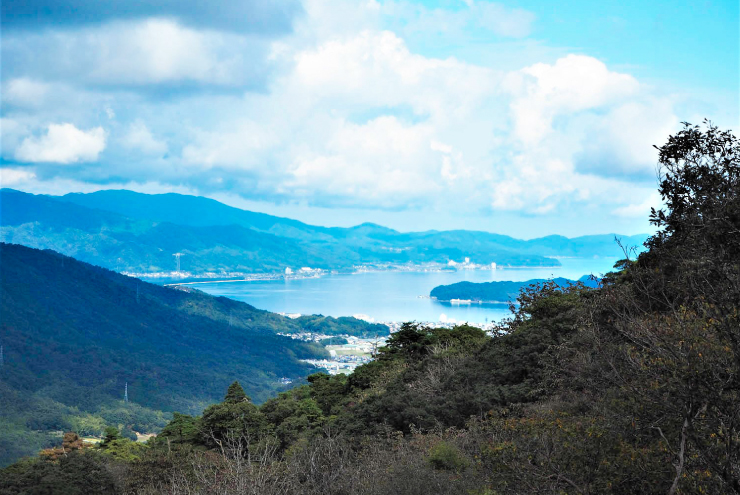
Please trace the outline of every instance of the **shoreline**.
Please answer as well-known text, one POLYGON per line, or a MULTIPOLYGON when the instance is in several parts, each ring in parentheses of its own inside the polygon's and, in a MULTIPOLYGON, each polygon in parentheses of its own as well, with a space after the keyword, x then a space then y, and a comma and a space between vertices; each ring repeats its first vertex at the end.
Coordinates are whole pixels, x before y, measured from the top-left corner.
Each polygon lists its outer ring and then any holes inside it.
MULTIPOLYGON (((353 270, 335 270, 313 269, 310 273, 302 274, 293 272, 289 274, 277 272, 271 273, 234 273, 231 277, 227 274, 220 276, 214 272, 213 276, 191 274, 186 272, 178 276, 176 272, 158 272, 144 273, 122 272, 122 274, 151 282, 158 280, 168 283, 163 283, 164 286, 193 285, 211 283, 247 282, 278 280, 295 280, 314 279, 334 275, 355 275, 386 272, 400 273, 405 272, 414 273, 437 272, 435 273, 469 271, 493 271, 487 265, 483 265, 479 268, 472 268, 454 269, 442 264, 432 264, 428 265, 400 265, 392 267, 380 267, 366 266, 358 267, 353 270), (179 277, 183 281, 176 281, 179 277)), ((499 266, 495 270, 511 270, 558 269, 563 265, 510 266, 499 266)))

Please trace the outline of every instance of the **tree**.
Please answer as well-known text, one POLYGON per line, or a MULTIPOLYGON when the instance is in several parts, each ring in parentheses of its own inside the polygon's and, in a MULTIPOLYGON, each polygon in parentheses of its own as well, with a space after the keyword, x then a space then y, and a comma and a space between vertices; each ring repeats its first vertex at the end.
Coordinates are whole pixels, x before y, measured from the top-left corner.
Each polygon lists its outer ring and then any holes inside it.
POLYGON ((259 410, 251 401, 238 382, 234 382, 229 387, 223 402, 212 405, 206 408, 200 421, 201 436, 205 444, 211 446, 216 446, 227 438, 242 437, 254 439, 263 435, 267 429, 267 424, 263 414, 259 410))
POLYGON ((224 401, 226 403, 234 404, 242 402, 250 402, 249 398, 246 394, 244 390, 238 381, 234 381, 228 388, 224 401))
POLYGON ((669 495, 692 489, 716 493, 740 492, 740 251, 740 142, 730 133, 707 123, 706 130, 688 124, 659 149, 660 191, 665 207, 651 212, 651 222, 662 230, 645 242, 648 249, 633 263, 623 264, 624 274, 612 278, 585 309, 582 330, 557 354, 567 388, 588 393, 609 425, 641 447, 663 452, 671 473, 665 488, 669 495), (575 348, 576 357, 567 354, 575 348))
POLYGON ((649 249, 638 258, 640 266, 654 270, 658 275, 642 281, 654 295, 648 299, 656 309, 665 309, 672 305, 703 301, 718 305, 722 313, 732 313, 740 304, 740 164, 740 141, 728 131, 722 131, 706 122, 706 131, 684 122, 684 129, 669 139, 666 145, 659 147, 660 179, 659 190, 665 204, 664 209, 652 210, 650 220, 660 231, 645 243, 649 249))

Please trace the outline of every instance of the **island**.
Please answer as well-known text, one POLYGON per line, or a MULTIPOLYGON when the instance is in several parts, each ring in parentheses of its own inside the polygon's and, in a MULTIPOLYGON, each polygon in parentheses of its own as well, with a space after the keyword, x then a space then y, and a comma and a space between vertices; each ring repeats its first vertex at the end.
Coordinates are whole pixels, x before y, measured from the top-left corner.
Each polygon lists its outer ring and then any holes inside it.
MULTIPOLYGON (((532 279, 525 281, 498 281, 478 283, 464 281, 448 285, 441 285, 434 288, 430 293, 430 297, 441 302, 460 303, 507 303, 514 300, 523 288, 535 284, 546 282, 549 279, 532 279)), ((590 287, 598 286, 598 280, 590 275, 585 275, 576 281, 560 277, 549 280, 563 286, 580 282, 590 287)))

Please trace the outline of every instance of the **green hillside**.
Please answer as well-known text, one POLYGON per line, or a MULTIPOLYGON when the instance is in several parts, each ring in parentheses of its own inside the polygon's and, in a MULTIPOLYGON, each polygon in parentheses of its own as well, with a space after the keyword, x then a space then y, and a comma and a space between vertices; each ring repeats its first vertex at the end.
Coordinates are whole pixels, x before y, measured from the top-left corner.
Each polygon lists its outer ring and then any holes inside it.
MULTIPOLYGON (((196 412, 220 397, 219 390, 238 378, 257 401, 265 400, 284 388, 279 382, 283 376, 299 382, 314 369, 298 360, 326 356, 323 347, 275 335, 303 331, 358 334, 387 333, 387 328, 353 319, 315 317, 293 320, 227 298, 216 298, 194 290, 183 291, 150 284, 52 252, 0 243, 2 306, 1 342, 4 363, 0 371, 0 401, 6 405, 0 412, 5 421, 16 426, 0 432, 2 464, 16 458, 25 433, 36 435, 66 429, 90 413, 98 419, 111 418, 104 409, 120 409, 126 382, 131 403, 127 421, 115 422, 151 431, 165 423, 158 411, 196 412)), ((32 441, 30 447, 19 452, 30 453, 35 449, 32 441)))

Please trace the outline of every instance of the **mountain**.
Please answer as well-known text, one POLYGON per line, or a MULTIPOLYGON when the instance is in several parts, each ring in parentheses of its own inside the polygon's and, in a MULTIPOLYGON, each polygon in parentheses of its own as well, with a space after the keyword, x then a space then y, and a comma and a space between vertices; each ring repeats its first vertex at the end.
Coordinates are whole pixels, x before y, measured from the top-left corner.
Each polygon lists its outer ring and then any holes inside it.
MULTIPOLYGON (((21 447, 49 440, 45 435, 83 421, 114 423, 150 431, 165 423, 161 411, 195 412, 220 398, 220 390, 237 378, 256 401, 263 401, 286 387, 280 382, 283 376, 298 382, 316 369, 299 360, 326 356, 324 348, 275 334, 306 331, 333 333, 387 333, 389 329, 350 318, 337 319, 314 316, 294 320, 225 298, 216 298, 194 290, 181 290, 150 284, 49 251, 2 243, 0 247, 0 279, 2 319, 0 330, 0 343, 3 347, 3 361, 0 373, 0 419, 9 427, 0 429, 0 451, 16 457, 26 451, 21 447), (125 409, 121 401, 127 385, 129 402, 125 409)), ((0 455, 0 463, 11 460, 0 455)))
POLYGON ((328 228, 311 226, 298 221, 240 209, 228 206, 213 199, 172 193, 152 195, 143 194, 125 190, 106 190, 87 194, 71 193, 55 199, 85 207, 119 214, 127 217, 194 227, 223 226, 235 225, 262 232, 269 233, 283 237, 314 240, 323 238, 332 238, 328 228))
MULTIPOLYGON (((298 221, 234 208, 210 199, 176 194, 149 195, 127 191, 101 191, 89 194, 70 194, 60 197, 34 195, 3 188, 0 192, 0 240, 43 249, 51 249, 106 268, 136 273, 169 272, 176 266, 172 254, 182 252, 182 269, 195 275, 212 272, 276 273, 305 266, 330 270, 350 270, 359 265, 418 264, 432 262, 446 264, 449 260, 461 261, 466 257, 479 264, 496 263, 501 266, 558 266, 559 262, 550 256, 622 256, 613 235, 590 236, 571 239, 555 236, 525 241, 492 233, 468 231, 436 231, 404 233, 370 223, 348 228, 330 228, 309 225, 298 221)), ((626 245, 640 245, 645 236, 625 237, 626 245)))
MULTIPOLYGON (((450 301, 454 299, 468 300, 482 302, 507 302, 516 300, 521 290, 529 286, 543 283, 549 281, 545 279, 534 279, 526 281, 517 282, 511 281, 498 281, 479 283, 464 281, 447 285, 441 285, 432 289, 429 296, 441 301, 450 301)), ((590 276, 586 275, 577 280, 588 287, 595 288, 599 283, 590 276)), ((559 277, 550 280, 562 287, 576 283, 575 281, 559 277)))

